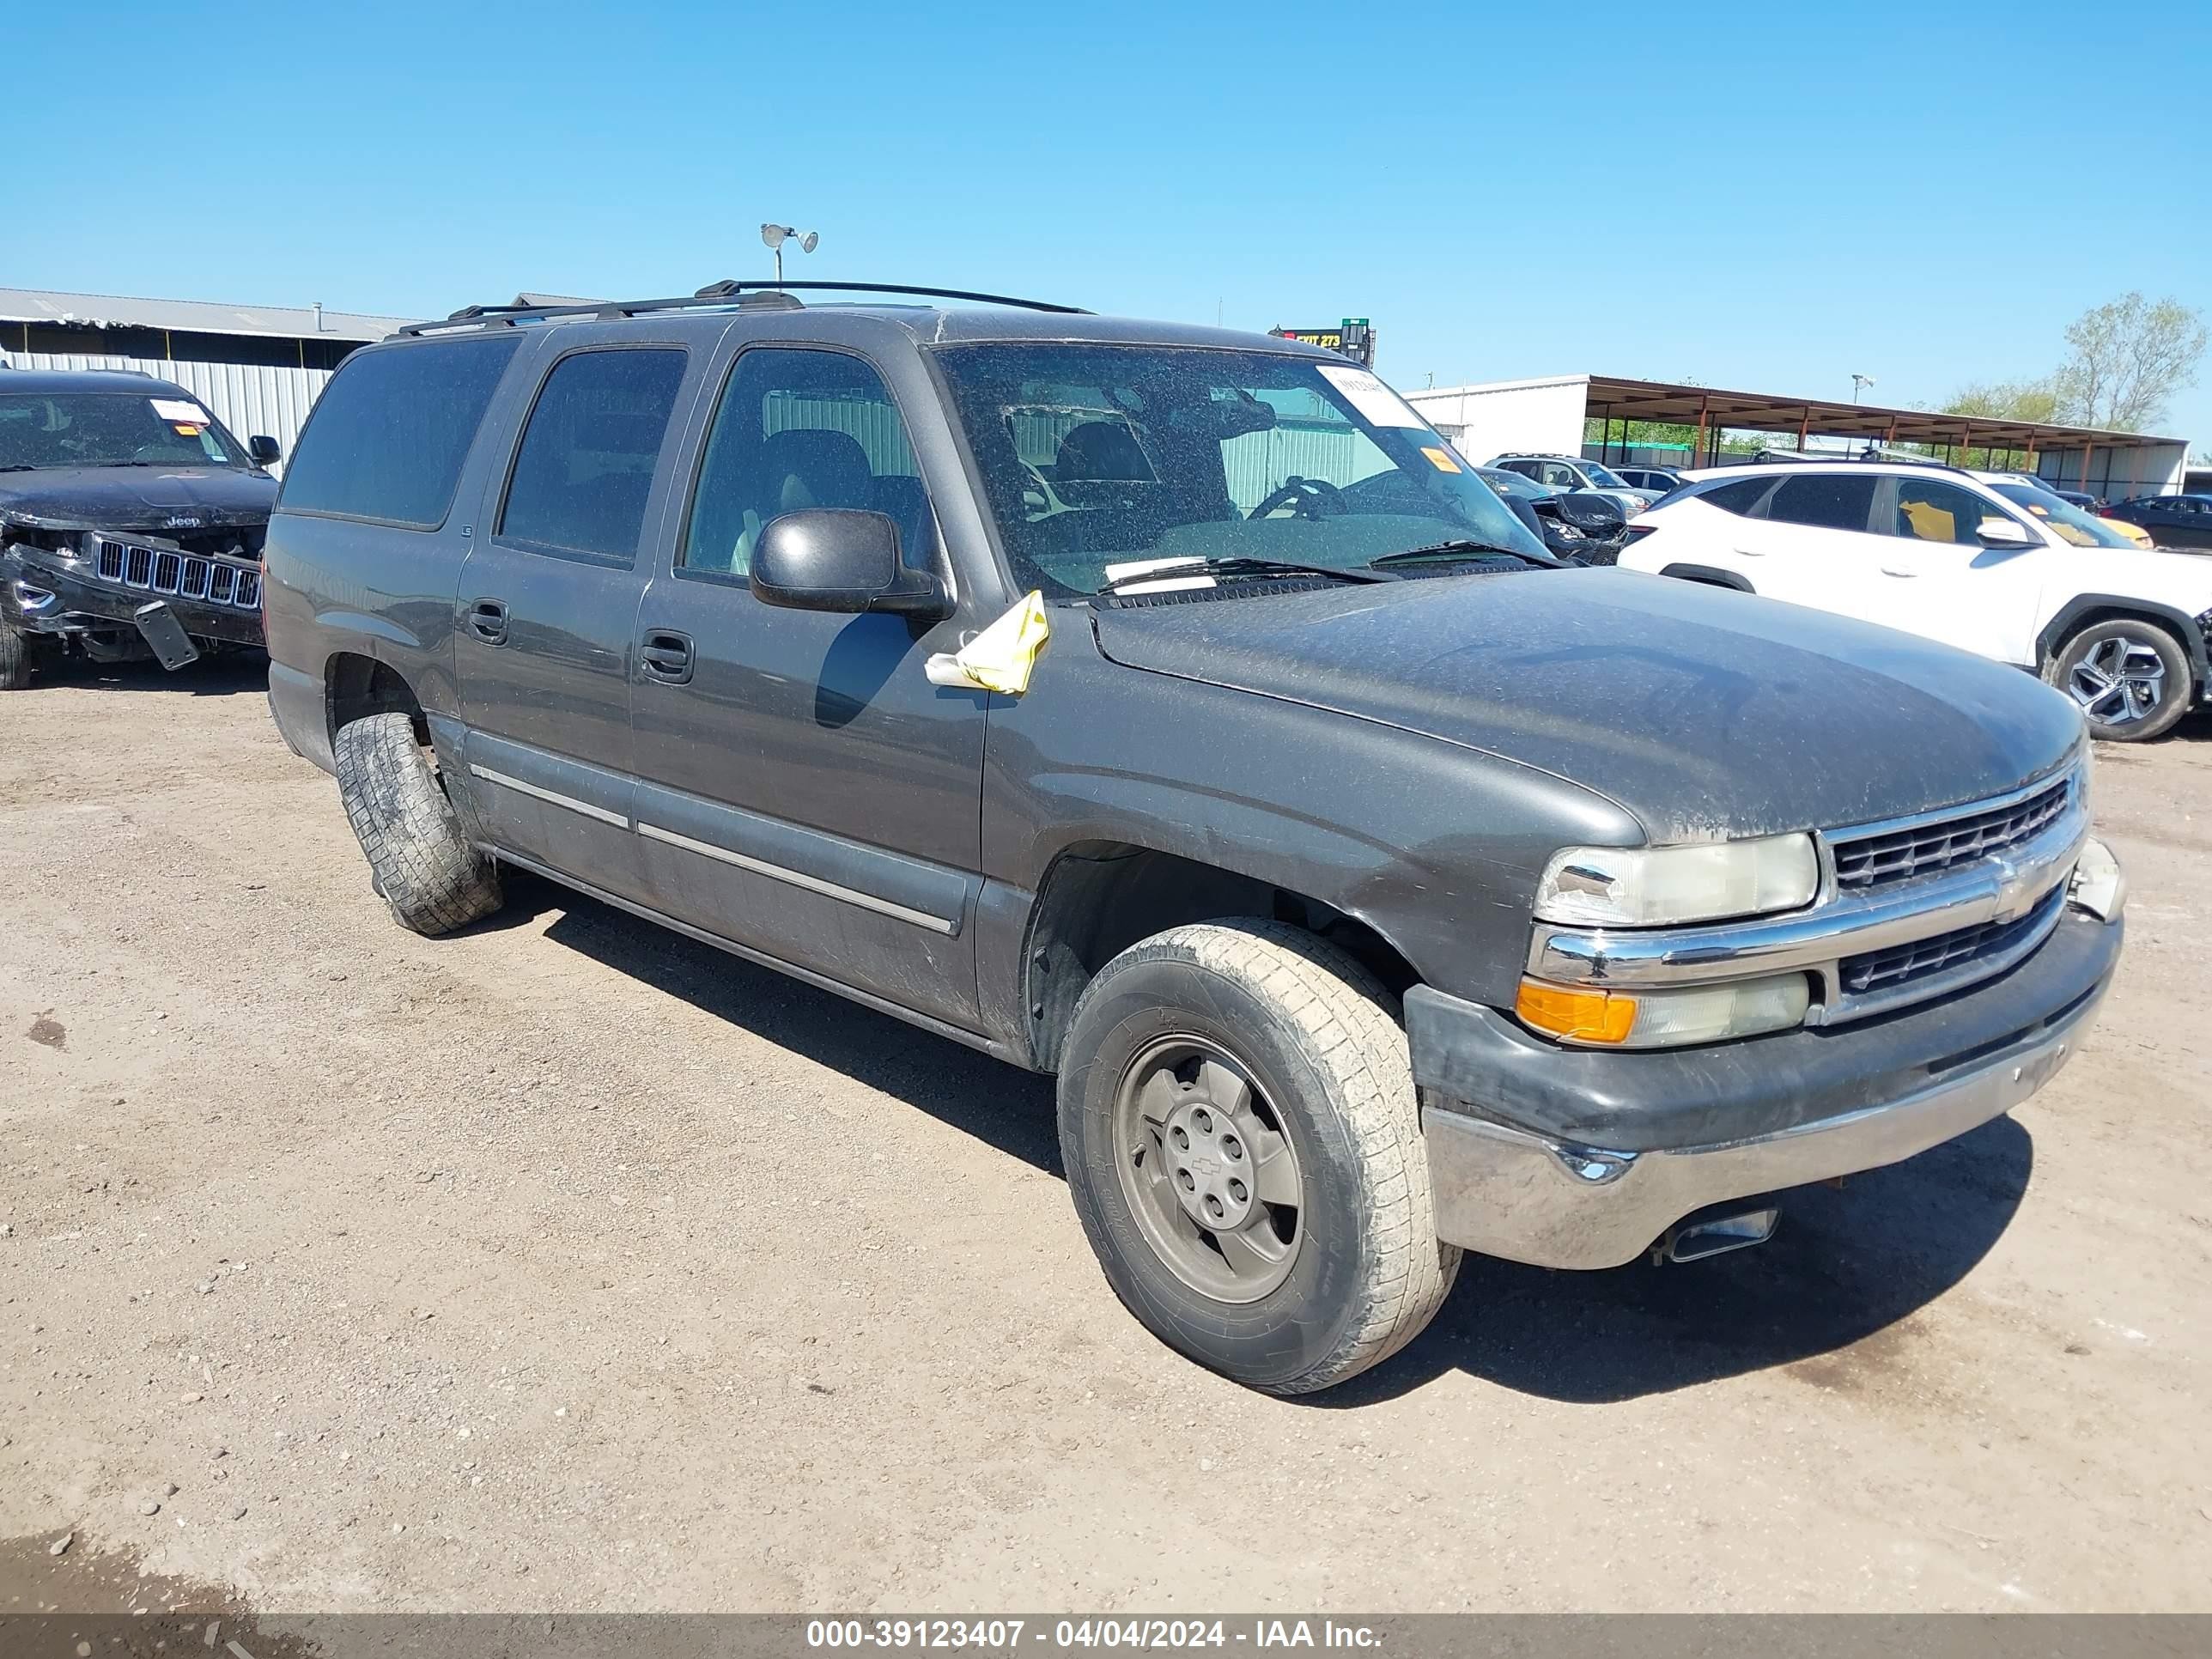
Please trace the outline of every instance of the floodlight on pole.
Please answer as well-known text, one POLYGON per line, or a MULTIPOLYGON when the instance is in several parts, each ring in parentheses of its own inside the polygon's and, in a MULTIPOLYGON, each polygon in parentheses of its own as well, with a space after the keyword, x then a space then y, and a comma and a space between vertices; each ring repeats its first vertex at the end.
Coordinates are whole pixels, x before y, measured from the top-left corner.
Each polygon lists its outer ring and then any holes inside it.
POLYGON ((1854 372, 1850 376, 1854 387, 1853 400, 1856 404, 1858 401, 1862 390, 1875 384, 1875 377, 1854 372))
POLYGON ((775 280, 779 288, 782 282, 782 248, 787 240, 795 240, 801 252, 811 253, 818 244, 818 233, 810 230, 803 233, 792 227, 765 223, 760 228, 763 243, 774 252, 775 259, 775 280))

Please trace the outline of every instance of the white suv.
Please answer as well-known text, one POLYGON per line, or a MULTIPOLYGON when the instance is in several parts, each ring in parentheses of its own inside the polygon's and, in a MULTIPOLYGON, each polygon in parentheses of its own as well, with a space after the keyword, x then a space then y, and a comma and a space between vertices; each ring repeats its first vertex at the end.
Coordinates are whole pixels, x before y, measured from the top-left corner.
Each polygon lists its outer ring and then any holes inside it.
POLYGON ((2140 550, 2098 520, 2027 481, 1915 463, 1812 463, 1705 470, 1690 475, 1684 489, 1633 521, 1620 566, 1734 587, 1919 634, 2035 672, 2074 696, 2095 737, 2137 741, 2161 734, 2212 691, 2207 636, 2212 630, 2212 557, 2140 550))

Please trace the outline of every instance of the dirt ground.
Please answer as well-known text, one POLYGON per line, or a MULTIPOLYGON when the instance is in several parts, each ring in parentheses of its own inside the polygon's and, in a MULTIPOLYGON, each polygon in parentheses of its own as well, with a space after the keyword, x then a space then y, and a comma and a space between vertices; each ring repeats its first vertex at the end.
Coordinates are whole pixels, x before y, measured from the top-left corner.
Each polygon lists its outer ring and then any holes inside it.
POLYGON ((0 1611, 26 1610, 76 1583, 125 1602, 199 1583, 264 1610, 745 1608, 865 1610, 2212 1609, 2212 720, 2148 748, 2100 752, 2097 817, 2130 870, 2130 943, 2120 983, 2081 1058, 2020 1114, 1915 1161, 1795 1203, 1771 1246, 1696 1266, 1563 1275, 1471 1259, 1437 1324, 1385 1369, 1303 1403, 1251 1395, 1178 1359, 1125 1316, 1091 1261, 1060 1177, 1046 1083, 535 882, 494 925, 439 943, 400 932, 375 898, 328 779, 281 746, 252 672, 205 664, 179 675, 118 669, 0 698, 0 1611), (71 1579, 48 1551, 64 1536, 92 1569, 71 1579))

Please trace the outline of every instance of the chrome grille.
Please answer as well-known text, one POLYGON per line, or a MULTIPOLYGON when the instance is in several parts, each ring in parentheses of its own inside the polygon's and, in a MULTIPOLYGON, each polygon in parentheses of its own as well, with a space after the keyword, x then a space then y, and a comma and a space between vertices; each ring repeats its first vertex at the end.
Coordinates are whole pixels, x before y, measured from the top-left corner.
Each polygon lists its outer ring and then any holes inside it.
POLYGON ((1983 923, 1920 940, 1844 959, 1838 972, 1845 994, 1858 997, 1872 991, 1890 991, 1966 963, 2001 956, 2029 939, 2054 920, 2065 901, 2065 884, 2062 882, 2024 915, 2010 921, 1983 923))
POLYGON ((101 539, 97 543, 96 568, 100 579, 150 592, 247 610, 257 610, 260 602, 261 574, 240 561, 205 556, 101 539))
POLYGON ((1955 867, 2027 842, 2064 814, 2075 784, 2071 774, 2012 801, 1897 826, 1831 836, 1838 889, 1863 889, 1955 867))

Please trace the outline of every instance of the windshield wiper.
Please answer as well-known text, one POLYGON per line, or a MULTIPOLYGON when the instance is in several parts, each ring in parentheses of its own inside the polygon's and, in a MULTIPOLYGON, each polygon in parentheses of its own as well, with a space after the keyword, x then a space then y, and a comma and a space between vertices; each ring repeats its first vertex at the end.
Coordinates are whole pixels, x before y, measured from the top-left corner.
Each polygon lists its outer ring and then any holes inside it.
POLYGON ((0 464, 0 472, 9 472, 41 470, 39 464, 18 463, 15 464, 0 464))
POLYGON ((1370 568, 1381 569, 1400 565, 1429 562, 1462 561, 1482 556, 1500 556, 1512 557, 1531 565, 1556 565, 1558 560, 1477 538, 1456 538, 1382 555, 1370 562, 1370 568))
POLYGON ((1249 556, 1193 557, 1169 562, 1146 562, 1142 568, 1127 571, 1104 582, 1098 592, 1111 593, 1133 586, 1200 577, 1224 577, 1313 576, 1346 582, 1371 583, 1390 579, 1361 568, 1346 568, 1249 556))

